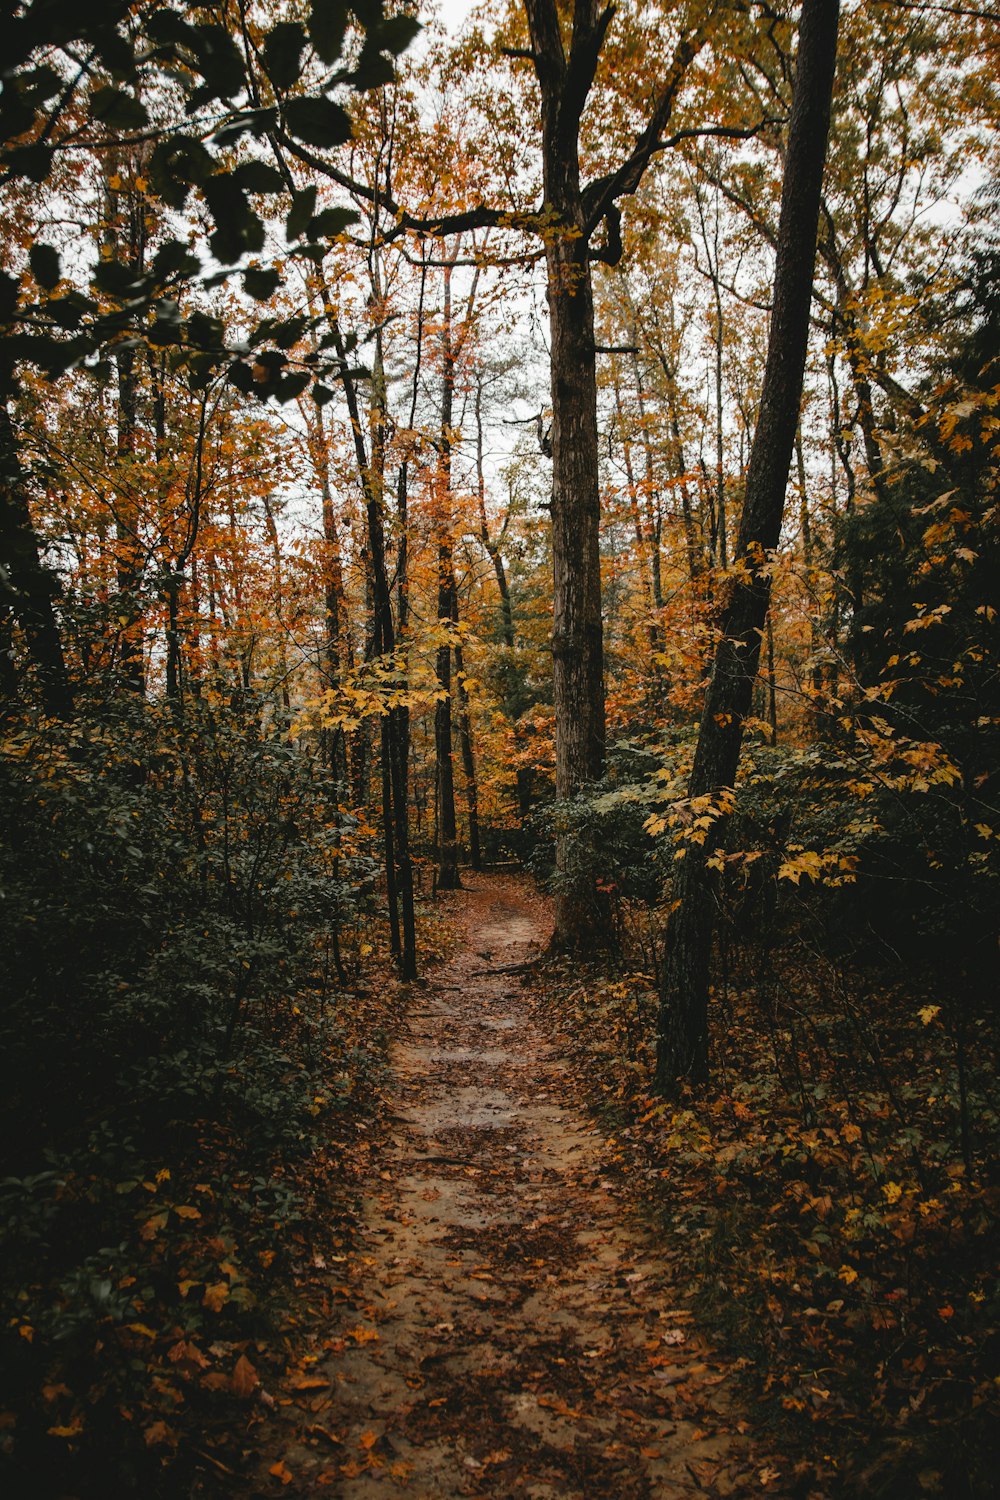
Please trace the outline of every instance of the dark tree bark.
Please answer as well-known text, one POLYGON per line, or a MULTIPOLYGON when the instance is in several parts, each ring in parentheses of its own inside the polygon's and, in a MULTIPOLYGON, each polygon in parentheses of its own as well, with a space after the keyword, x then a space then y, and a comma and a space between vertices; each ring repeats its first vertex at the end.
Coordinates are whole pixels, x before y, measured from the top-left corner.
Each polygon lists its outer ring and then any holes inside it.
MULTIPOLYGON (((578 129, 611 13, 585 1, 576 5, 570 54, 566 57, 555 0, 525 0, 542 108, 543 187, 545 204, 555 222, 546 242, 547 292, 550 318, 552 426, 553 681, 556 724, 556 795, 565 800, 602 775, 604 762, 605 724, 600 574, 596 357, 589 235, 580 178, 578 129)), ((594 873, 563 836, 556 837, 559 880, 555 895, 555 944, 568 948, 590 947, 596 932, 594 873)))
MULTIPOLYGON (((452 460, 456 350, 452 327, 451 265, 447 263, 444 269, 444 291, 442 317, 442 377, 435 485, 437 572, 437 612, 439 627, 457 622, 457 596, 453 560, 452 517, 452 460)), ((440 694, 435 711, 437 846, 436 889, 446 890, 460 888, 457 823, 454 785, 452 643, 450 634, 439 644, 436 655, 436 676, 440 694)))
MULTIPOLYGON (((417 976, 413 875, 409 839, 408 780, 408 710, 395 706, 382 718, 381 731, 383 829, 391 941, 401 978, 409 981, 417 976)), ((369 462, 356 387, 346 358, 346 350, 329 296, 324 292, 324 301, 342 368, 341 377, 353 434, 358 468, 366 513, 373 620, 372 650, 378 655, 393 655, 397 645, 386 556, 383 508, 383 466, 381 460, 382 410, 378 405, 384 385, 378 346, 373 374, 373 454, 369 462)))
MULTIPOLYGON (((801 396, 809 326, 821 187, 829 126, 839 10, 837 0, 804 0, 779 223, 773 308, 759 415, 747 472, 745 500, 736 549, 737 574, 722 614, 722 631, 702 717, 689 792, 691 797, 724 794, 735 785, 745 720, 750 710, 770 596, 769 556, 778 544, 801 396)), ((690 844, 680 869, 661 980, 657 1056, 657 1084, 670 1092, 686 1081, 699 1082, 707 1076, 709 1051, 708 1016, 709 969, 716 901, 714 873, 707 863, 724 832, 719 819, 704 845, 690 844)))
POLYGON ((505 646, 512 650, 515 646, 515 638, 513 608, 504 559, 499 546, 490 533, 486 510, 485 493, 484 437, 482 411, 482 383, 478 382, 476 388, 474 408, 476 419, 476 459, 477 495, 480 539, 492 563, 499 593, 501 614, 501 637, 505 646))
POLYGON ((466 804, 469 839, 469 863, 474 871, 481 870, 482 864, 478 805, 478 787, 469 701, 464 682, 464 662, 461 644, 455 643, 456 692, 460 748, 466 788, 466 804))
MULTIPOLYGON (((524 0, 541 103, 543 179, 552 412, 553 685, 556 726, 556 794, 565 801, 604 773, 605 736, 600 566, 596 358, 591 263, 596 258, 615 265, 621 257, 619 198, 635 192, 655 151, 661 149, 680 85, 704 38, 698 33, 684 36, 649 113, 646 127, 616 170, 583 186, 580 177, 579 142, 580 123, 615 7, 592 0, 575 0, 568 52, 556 0, 524 0), (592 243, 603 225, 604 243, 592 243)), ((568 834, 557 832, 554 946, 581 951, 601 940, 603 927, 596 889, 594 852, 576 847, 568 834)))
MULTIPOLYGON (((20 625, 36 674, 45 712, 60 719, 72 717, 73 700, 54 603, 59 587, 55 576, 41 564, 39 547, 28 504, 25 475, 20 462, 17 440, 7 405, 0 405, 0 601, 20 625)), ((15 683, 13 666, 3 677, 8 688, 15 683)))
MULTIPOLYGON (((145 559, 142 546, 139 497, 136 491, 135 451, 138 422, 138 372, 135 348, 124 348, 116 355, 117 375, 117 421, 116 448, 123 481, 115 507, 116 549, 116 574, 119 615, 126 623, 121 626, 118 651, 122 686, 141 698, 145 692, 142 591, 145 559)), ((135 192, 121 192, 107 185, 107 226, 104 240, 115 259, 124 261, 137 276, 144 270, 146 243, 145 210, 135 192)), ((168 588, 168 609, 173 636, 172 643, 176 646, 177 586, 168 588)), ((109 172, 114 163, 114 157, 108 163, 109 172)), ((176 671, 176 657, 170 664, 176 671)))

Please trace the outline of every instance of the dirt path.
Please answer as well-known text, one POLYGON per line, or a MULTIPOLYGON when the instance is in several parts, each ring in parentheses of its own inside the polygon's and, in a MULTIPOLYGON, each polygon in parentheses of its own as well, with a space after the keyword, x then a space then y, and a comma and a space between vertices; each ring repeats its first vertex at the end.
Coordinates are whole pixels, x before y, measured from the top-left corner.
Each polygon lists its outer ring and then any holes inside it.
POLYGON ((357 1318, 316 1367, 316 1385, 330 1384, 317 1401, 316 1431, 286 1454, 302 1487, 357 1500, 524 1496, 528 1500, 631 1500, 756 1492, 744 1445, 726 1408, 724 1378, 713 1371, 684 1311, 671 1306, 665 1266, 604 1175, 600 1137, 567 1096, 566 1070, 534 1017, 529 988, 507 970, 536 954, 548 936, 546 907, 521 882, 479 876, 453 903, 468 939, 414 1003, 409 1035, 394 1052, 398 1083, 396 1116, 366 1220, 352 1293, 357 1318))

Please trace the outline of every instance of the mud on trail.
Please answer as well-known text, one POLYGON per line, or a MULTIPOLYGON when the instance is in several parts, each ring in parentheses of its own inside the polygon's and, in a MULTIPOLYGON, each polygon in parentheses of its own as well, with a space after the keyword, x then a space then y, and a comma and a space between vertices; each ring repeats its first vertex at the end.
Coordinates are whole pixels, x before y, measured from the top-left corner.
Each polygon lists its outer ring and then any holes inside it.
POLYGON ((546 904, 519 881, 480 876, 449 901, 463 934, 459 949, 415 996, 407 1034, 394 1050, 394 1116, 367 1207, 350 1286, 354 1323, 328 1342, 312 1383, 327 1388, 285 1452, 278 1477, 294 1476, 298 1493, 324 1492, 352 1500, 450 1500, 454 1497, 523 1497, 527 1500, 651 1500, 757 1492, 740 1421, 729 1405, 723 1372, 714 1367, 685 1310, 672 1301, 668 1266, 605 1172, 600 1135, 573 1102, 570 1079, 531 999, 531 979, 516 968, 539 954, 550 934, 546 904))

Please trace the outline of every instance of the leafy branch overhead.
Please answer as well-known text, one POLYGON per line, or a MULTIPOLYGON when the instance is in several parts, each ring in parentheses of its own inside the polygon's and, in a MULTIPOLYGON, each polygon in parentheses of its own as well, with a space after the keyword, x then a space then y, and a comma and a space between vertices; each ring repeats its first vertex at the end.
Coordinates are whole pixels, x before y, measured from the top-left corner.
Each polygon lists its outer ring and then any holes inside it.
MULTIPOLYGON (((265 225, 256 201, 288 192, 289 184, 274 162, 271 142, 277 135, 324 151, 351 139, 350 98, 390 83, 395 61, 420 27, 407 15, 386 16, 380 3, 343 7, 314 3, 305 20, 246 25, 237 33, 205 17, 202 6, 180 11, 153 3, 134 7, 108 3, 86 6, 34 2, 5 24, 0 105, 0 183, 56 184, 86 151, 113 164, 124 147, 138 149, 141 171, 128 186, 179 215, 194 192, 208 209, 207 246, 219 269, 214 269, 188 237, 164 239, 148 268, 139 268, 110 251, 91 269, 89 293, 63 282, 77 280, 80 267, 46 243, 35 243, 29 253, 33 290, 8 271, 0 277, 0 321, 4 326, 4 379, 9 385, 13 363, 28 361, 50 375, 137 342, 183 350, 194 379, 205 379, 220 365, 249 390, 238 348, 227 348, 220 323, 199 315, 185 319, 178 304, 188 284, 220 285, 248 258, 266 251, 265 225)), ((293 191, 281 258, 315 260, 354 217, 347 209, 315 209, 315 190, 293 191)), ((272 318, 249 327, 246 351, 266 341, 289 348, 300 331, 272 318)), ((253 264, 242 272, 247 293, 266 301, 281 282, 277 267, 253 264)), ((265 387, 289 400, 311 382, 314 371, 287 377, 275 358, 265 387)))

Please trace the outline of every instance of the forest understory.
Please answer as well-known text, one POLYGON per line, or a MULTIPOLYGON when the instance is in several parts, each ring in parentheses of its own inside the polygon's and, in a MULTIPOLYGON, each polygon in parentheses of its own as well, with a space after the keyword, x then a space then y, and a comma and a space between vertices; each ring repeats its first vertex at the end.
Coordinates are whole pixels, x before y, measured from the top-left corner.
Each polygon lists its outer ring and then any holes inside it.
MULTIPOLYGON (((256 1496, 325 1492, 351 1499, 414 1496, 636 1497, 989 1495, 996 1453, 993 1310, 981 1292, 993 1270, 995 1224, 981 1178, 966 1172, 959 1149, 921 1159, 922 1101, 941 1068, 911 995, 885 996, 892 1010, 862 1067, 843 1039, 853 1000, 843 991, 812 1007, 813 1047, 794 1034, 818 966, 794 950, 776 955, 765 980, 733 954, 715 1089, 670 1107, 649 1092, 651 977, 640 969, 642 934, 625 935, 618 961, 584 969, 548 955, 552 908, 525 877, 465 874, 424 937, 441 956, 418 986, 385 985, 384 953, 340 1007, 355 1036, 384 1038, 334 1115, 324 1112, 309 1147, 277 1148, 245 1171, 246 1148, 199 1120, 159 1138, 144 1181, 110 1181, 92 1152, 58 1182, 20 1184, 51 1200, 44 1231, 26 1237, 32 1258, 5 1343, 3 1409, 5 1493, 20 1496, 256 1496), (116 1252, 85 1249, 121 1234, 116 1252), (905 1061, 901 1100, 890 1080, 905 1061)), ((328 1093, 344 1061, 340 1048, 321 1059, 318 1087, 328 1093)))

